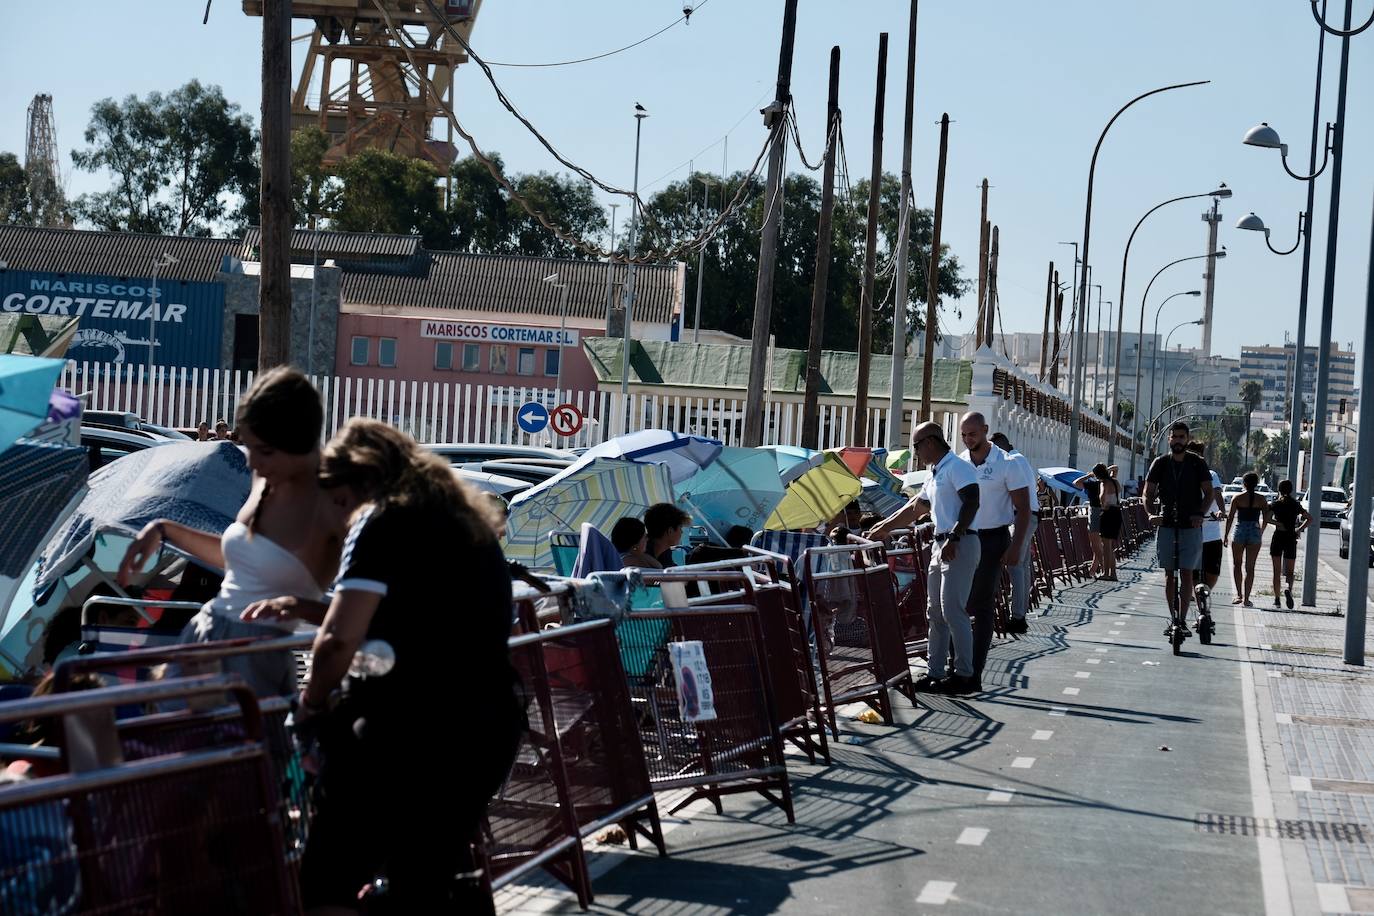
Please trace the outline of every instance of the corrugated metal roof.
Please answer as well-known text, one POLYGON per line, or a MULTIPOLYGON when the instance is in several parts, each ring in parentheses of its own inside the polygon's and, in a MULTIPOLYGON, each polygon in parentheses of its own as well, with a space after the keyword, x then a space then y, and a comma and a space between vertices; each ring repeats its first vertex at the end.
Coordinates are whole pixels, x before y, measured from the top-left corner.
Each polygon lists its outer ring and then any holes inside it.
MULTIPOLYGON (((430 252, 428 264, 414 273, 398 274, 345 271, 342 281, 342 297, 345 305, 410 306, 552 316, 560 314, 560 290, 542 280, 555 273, 568 287, 568 316, 577 318, 604 319, 608 296, 608 265, 597 261, 473 254, 453 252, 430 252)), ((666 324, 681 307, 683 275, 681 262, 637 267, 634 320, 666 324)), ((626 267, 616 265, 609 274, 617 286, 624 281, 626 267)))
POLYGON ((139 278, 151 275, 153 262, 165 253, 177 259, 177 263, 159 270, 159 277, 194 282, 216 281, 224 256, 237 254, 239 240, 36 227, 0 226, 0 261, 5 261, 8 269, 101 275, 123 278, 139 278))
MULTIPOLYGON (((631 384, 655 387, 745 390, 748 384, 750 347, 741 346, 641 340, 631 343, 631 384)), ((855 352, 822 350, 820 394, 850 398, 855 394, 858 360, 855 352)), ((933 367, 932 400, 945 403, 964 403, 971 389, 972 365, 968 360, 937 359, 933 367)), ((805 351, 775 347, 772 353, 772 393, 803 395, 805 388, 805 351)), ((619 384, 622 346, 620 338, 584 337, 582 343, 600 384, 619 384)), ((891 355, 873 353, 870 371, 869 398, 886 400, 890 390, 891 355)), ((909 358, 904 365, 906 399, 920 399, 922 390, 922 360, 909 358)))
MULTIPOLYGON (((294 229, 292 236, 292 258, 310 260, 318 249, 320 260, 362 257, 406 258, 414 257, 420 250, 421 236, 356 232, 314 231, 306 229, 294 229)), ((260 227, 249 227, 245 232, 239 257, 244 260, 257 260, 261 242, 260 227)))

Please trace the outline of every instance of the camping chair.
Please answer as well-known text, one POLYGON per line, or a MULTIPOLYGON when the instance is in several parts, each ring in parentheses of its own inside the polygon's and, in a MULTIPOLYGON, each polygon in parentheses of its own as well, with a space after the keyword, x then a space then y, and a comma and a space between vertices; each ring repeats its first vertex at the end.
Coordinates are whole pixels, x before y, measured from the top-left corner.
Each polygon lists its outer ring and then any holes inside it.
POLYGON ((548 536, 553 559, 553 564, 558 575, 566 577, 571 576, 577 561, 580 548, 580 538, 578 534, 570 531, 551 531, 548 536))

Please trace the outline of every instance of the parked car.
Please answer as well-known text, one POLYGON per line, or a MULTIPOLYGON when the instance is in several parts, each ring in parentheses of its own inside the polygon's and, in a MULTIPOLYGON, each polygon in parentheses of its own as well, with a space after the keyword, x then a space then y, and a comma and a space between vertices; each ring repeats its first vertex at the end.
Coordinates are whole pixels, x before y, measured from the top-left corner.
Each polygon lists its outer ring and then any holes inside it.
POLYGON ((131 412, 96 410, 83 410, 81 422, 85 425, 152 433, 170 439, 187 439, 192 438, 179 430, 146 421, 131 412))
POLYGON ((453 474, 480 491, 496 494, 507 501, 530 486, 529 482, 522 479, 474 470, 454 467, 453 474))
POLYGON ((1339 527, 1342 513, 1347 509, 1347 499, 1343 490, 1336 487, 1323 486, 1321 490, 1320 527, 1339 527))
MULTIPOLYGON (((1348 511, 1342 511, 1339 520, 1339 554, 1342 559, 1348 559, 1350 553, 1351 523, 1348 511)), ((1374 515, 1371 515, 1370 527, 1371 531, 1369 565, 1374 568, 1374 515)))
POLYGON ((533 459, 570 459, 575 457, 565 450, 535 446, 512 445, 496 443, 448 443, 425 446, 453 465, 460 466, 465 464, 495 460, 528 458, 533 459))
POLYGON ((1233 482, 1223 486, 1223 500, 1226 511, 1229 512, 1231 502, 1233 498, 1244 490, 1243 485, 1233 482))
POLYGON ((468 463, 459 466, 463 469, 519 479, 530 484, 540 483, 570 467, 573 462, 571 459, 521 458, 468 463))
POLYGON ((151 447, 162 445, 174 440, 167 437, 144 431, 131 429, 88 425, 83 424, 81 428, 81 445, 87 449, 91 473, 122 456, 151 447))

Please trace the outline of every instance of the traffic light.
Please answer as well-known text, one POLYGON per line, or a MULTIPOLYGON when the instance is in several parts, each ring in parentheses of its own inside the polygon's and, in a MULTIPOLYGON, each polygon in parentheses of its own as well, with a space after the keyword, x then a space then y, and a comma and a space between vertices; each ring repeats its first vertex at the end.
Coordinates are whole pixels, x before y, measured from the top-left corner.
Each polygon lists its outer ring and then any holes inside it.
POLYGON ((1338 411, 1339 415, 1344 416, 1346 412, 1346 407, 1347 403, 1346 398, 1339 398, 1339 409, 1338 411))

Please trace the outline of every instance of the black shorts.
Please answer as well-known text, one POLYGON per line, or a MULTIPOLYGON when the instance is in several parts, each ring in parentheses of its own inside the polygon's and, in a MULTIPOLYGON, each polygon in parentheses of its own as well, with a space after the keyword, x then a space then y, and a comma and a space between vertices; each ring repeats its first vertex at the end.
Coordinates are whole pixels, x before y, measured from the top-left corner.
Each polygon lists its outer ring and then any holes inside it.
POLYGON ((1219 539, 1214 541, 1207 541, 1203 543, 1200 573, 1220 576, 1224 552, 1223 541, 1219 539))
POLYGON ((1298 537, 1295 532, 1285 531, 1275 531, 1271 537, 1270 552, 1271 557, 1282 557, 1289 560, 1296 560, 1298 537))
POLYGON ((1122 509, 1118 506, 1112 506, 1102 510, 1099 529, 1100 537, 1107 540, 1117 540, 1120 535, 1122 524, 1122 509))

